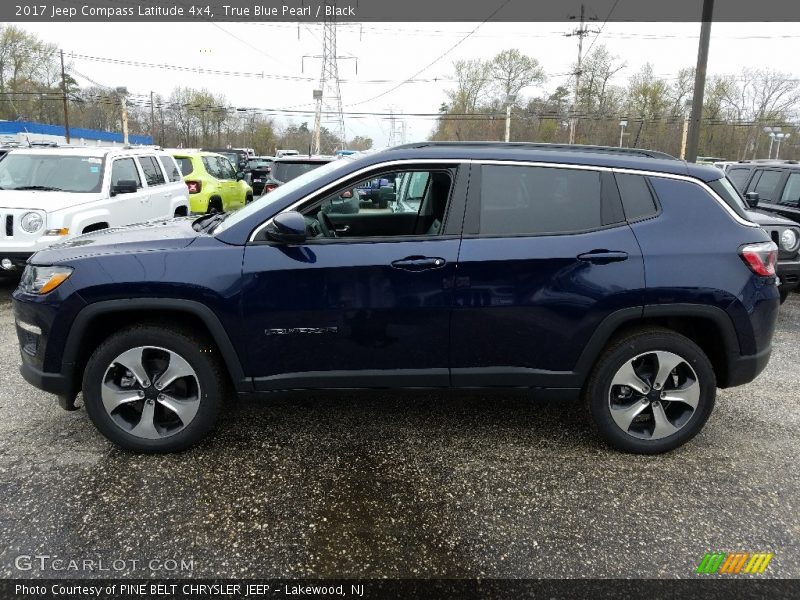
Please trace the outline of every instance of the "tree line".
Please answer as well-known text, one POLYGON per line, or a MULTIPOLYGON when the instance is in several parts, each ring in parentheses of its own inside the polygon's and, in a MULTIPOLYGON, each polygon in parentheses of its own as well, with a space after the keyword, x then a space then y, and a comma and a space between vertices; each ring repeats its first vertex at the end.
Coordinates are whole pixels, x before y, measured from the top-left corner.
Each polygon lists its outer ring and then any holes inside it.
MULTIPOLYGON (((205 88, 176 87, 166 96, 158 94, 143 96, 129 94, 125 88, 108 88, 77 72, 73 66, 68 64, 64 81, 68 103, 70 127, 82 127, 107 131, 122 131, 123 103, 127 114, 129 134, 152 135, 155 143, 167 147, 250 147, 263 154, 271 154, 278 148, 296 149, 302 152, 310 149, 312 133, 307 122, 282 124, 259 111, 233 107, 223 94, 214 93, 205 88), (79 86, 75 74, 93 83, 84 87, 79 86)), ((43 42, 34 35, 13 25, 0 25, 0 120, 17 120, 64 125, 61 55, 55 45, 43 42)), ((341 147, 341 143, 332 132, 322 126, 320 135, 322 153, 332 153, 341 147)), ((357 136, 347 141, 349 149, 364 150, 372 147, 372 139, 362 136, 357 136)))
MULTIPOLYGON (((693 68, 683 68, 675 78, 658 77, 649 63, 630 76, 624 84, 617 83, 627 64, 600 44, 582 62, 576 103, 575 98, 575 64, 567 79, 548 92, 543 88, 548 79, 539 61, 516 50, 503 51, 491 59, 459 60, 452 64, 455 86, 447 91, 448 101, 439 108, 440 116, 431 135, 434 140, 504 140, 506 107, 512 107, 511 141, 568 142, 571 119, 575 119, 575 143, 637 147, 664 151, 677 156, 681 151, 685 125, 690 115, 695 73, 693 68)), ((796 121, 800 107, 800 92, 797 79, 789 74, 767 69, 743 69, 738 75, 713 75, 706 82, 699 150, 700 156, 714 156, 735 160, 767 157, 771 140, 763 127, 780 127, 782 133, 791 134, 781 148, 781 158, 799 158, 796 121)))

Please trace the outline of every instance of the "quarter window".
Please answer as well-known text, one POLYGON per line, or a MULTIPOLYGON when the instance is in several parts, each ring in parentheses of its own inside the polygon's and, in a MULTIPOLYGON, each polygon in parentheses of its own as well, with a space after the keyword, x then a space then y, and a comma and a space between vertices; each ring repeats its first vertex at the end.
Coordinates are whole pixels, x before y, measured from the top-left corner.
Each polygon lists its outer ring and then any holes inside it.
POLYGON ((148 187, 165 183, 164 176, 154 157, 150 156, 141 156, 139 159, 148 187))
POLYGON ((484 235, 532 235, 580 231, 598 228, 603 225, 602 212, 600 173, 596 171, 546 167, 484 165, 482 169, 481 192, 480 233, 484 235))
POLYGON ((644 176, 637 175, 621 174, 615 175, 623 206, 625 216, 628 221, 638 220, 652 216, 658 212, 658 208, 656 204, 649 186, 644 176))
POLYGON ((136 181, 137 187, 141 187, 141 180, 133 158, 122 158, 113 161, 112 165, 111 180, 111 187, 116 186, 120 181, 131 180, 136 181))

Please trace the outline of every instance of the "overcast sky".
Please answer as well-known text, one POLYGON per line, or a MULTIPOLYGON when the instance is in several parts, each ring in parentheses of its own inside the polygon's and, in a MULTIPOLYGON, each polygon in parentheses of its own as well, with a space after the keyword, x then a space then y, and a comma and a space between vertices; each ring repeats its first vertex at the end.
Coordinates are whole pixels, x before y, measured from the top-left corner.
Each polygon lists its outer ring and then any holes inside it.
MULTIPOLYGON (((167 93, 176 85, 202 87, 225 95, 234 106, 313 111, 312 90, 316 88, 321 66, 319 59, 305 58, 305 69, 301 71, 303 55, 319 55, 322 50, 322 24, 262 23, 20 23, 22 27, 72 54, 209 69, 312 78, 302 81, 205 74, 106 63, 79 58, 69 59, 80 86, 91 85, 83 75, 107 87, 126 86, 132 94, 167 93)), ((549 76, 543 89, 550 90, 570 79, 568 73, 577 56, 577 38, 563 35, 575 28, 575 23, 489 23, 389 23, 341 24, 338 29, 338 55, 358 57, 358 75, 353 60, 340 60, 341 92, 345 111, 380 113, 436 113, 453 81, 429 81, 452 75, 452 62, 459 59, 490 58, 503 49, 515 48, 538 59, 549 76), (412 82, 386 93, 446 52, 445 56, 416 77, 427 81, 412 82)), ((588 35, 583 48, 603 44, 628 65, 614 81, 621 85, 644 64, 650 61, 656 74, 672 78, 680 68, 695 66, 700 23, 612 23, 606 23, 598 37, 588 35)), ((796 23, 715 23, 712 27, 708 74, 737 74, 745 67, 777 69, 799 75, 800 33, 796 23)), ((387 145, 389 133, 388 116, 345 117, 347 136, 362 135, 372 137, 377 148, 387 145)), ((425 139, 434 125, 431 118, 405 118, 407 142, 425 139)), ((313 121, 313 114, 278 118, 279 123, 313 121)), ((522 93, 530 96, 542 91, 530 88, 522 93)), ((596 30, 602 27, 602 19, 589 25, 596 30)))

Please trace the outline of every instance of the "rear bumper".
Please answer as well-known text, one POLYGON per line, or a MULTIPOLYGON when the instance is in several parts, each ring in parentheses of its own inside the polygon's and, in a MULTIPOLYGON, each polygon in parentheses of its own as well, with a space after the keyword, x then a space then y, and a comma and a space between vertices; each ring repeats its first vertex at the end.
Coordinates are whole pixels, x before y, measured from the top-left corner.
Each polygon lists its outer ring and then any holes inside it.
POLYGON ((770 359, 772 347, 770 346, 756 354, 750 355, 741 355, 737 354, 729 358, 729 371, 725 387, 732 387, 746 384, 754 380, 766 367, 770 359))

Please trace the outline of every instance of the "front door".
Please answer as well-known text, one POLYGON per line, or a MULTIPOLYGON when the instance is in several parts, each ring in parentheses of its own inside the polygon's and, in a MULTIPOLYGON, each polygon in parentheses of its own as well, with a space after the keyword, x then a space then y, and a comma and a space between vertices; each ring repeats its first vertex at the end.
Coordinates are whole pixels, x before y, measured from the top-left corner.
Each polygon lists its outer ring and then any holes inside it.
POLYGON ((359 185, 359 181, 343 181, 341 187, 322 198, 314 198, 299 209, 307 219, 308 243, 294 246, 265 241, 248 245, 244 254, 242 314, 251 329, 245 368, 259 390, 312 388, 385 387, 436 387, 449 385, 449 329, 468 166, 409 167, 428 176, 428 189, 416 216, 385 209, 364 208, 348 214, 328 213, 333 201, 359 185))

